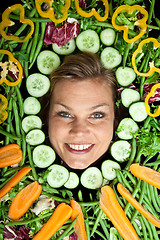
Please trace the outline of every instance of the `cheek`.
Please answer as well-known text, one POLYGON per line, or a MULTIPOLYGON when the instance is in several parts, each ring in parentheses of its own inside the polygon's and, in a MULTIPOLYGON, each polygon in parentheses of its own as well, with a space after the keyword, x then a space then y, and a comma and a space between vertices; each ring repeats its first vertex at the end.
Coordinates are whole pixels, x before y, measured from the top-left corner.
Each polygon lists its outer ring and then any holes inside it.
POLYGON ((49 140, 50 138, 51 143, 55 142, 59 140, 62 140, 64 137, 66 133, 66 128, 64 124, 62 124, 60 120, 52 119, 53 118, 49 119, 49 127, 48 131, 49 135, 49 140))

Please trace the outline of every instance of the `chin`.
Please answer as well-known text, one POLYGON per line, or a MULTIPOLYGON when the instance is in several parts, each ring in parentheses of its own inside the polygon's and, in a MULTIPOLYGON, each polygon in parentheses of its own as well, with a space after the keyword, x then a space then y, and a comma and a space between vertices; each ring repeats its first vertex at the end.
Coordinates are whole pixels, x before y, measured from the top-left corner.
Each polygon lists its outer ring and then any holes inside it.
POLYGON ((95 162, 96 160, 95 161, 90 163, 79 161, 80 162, 74 161, 70 162, 69 160, 69 162, 64 160, 64 161, 69 168, 74 169, 81 170, 85 169, 95 162))

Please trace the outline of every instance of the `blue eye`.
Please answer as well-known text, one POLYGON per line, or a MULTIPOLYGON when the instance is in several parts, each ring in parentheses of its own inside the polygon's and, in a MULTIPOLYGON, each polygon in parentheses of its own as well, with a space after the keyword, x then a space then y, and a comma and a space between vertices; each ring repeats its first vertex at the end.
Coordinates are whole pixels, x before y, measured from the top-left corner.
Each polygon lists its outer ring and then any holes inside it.
POLYGON ((93 113, 91 116, 92 118, 99 119, 103 118, 105 115, 104 113, 96 112, 98 113, 93 113))
POLYGON ((57 115, 64 118, 70 118, 72 116, 67 112, 58 112, 57 115))

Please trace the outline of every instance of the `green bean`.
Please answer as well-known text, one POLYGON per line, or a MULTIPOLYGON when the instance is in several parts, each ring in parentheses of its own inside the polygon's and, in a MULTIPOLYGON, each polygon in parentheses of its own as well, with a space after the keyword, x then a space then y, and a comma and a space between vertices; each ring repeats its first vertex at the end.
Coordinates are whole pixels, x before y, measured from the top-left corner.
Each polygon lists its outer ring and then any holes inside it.
POLYGON ((27 149, 29 162, 32 169, 32 173, 35 180, 37 181, 38 179, 38 175, 37 175, 35 167, 33 161, 32 157, 31 148, 29 144, 27 144, 27 149))
POLYGON ((154 195, 156 200, 159 207, 160 209, 160 200, 157 189, 156 187, 153 187, 154 195))
POLYGON ((49 217, 54 213, 51 212, 49 213, 47 213, 42 216, 36 217, 29 220, 20 221, 8 222, 4 223, 8 226, 15 225, 26 225, 37 221, 42 219, 43 217, 43 219, 49 217))
MULTIPOLYGON (((9 132, 10 132, 11 126, 12 111, 12 106, 13 106, 12 102, 13 104, 12 100, 13 101, 12 97, 9 101, 8 108, 8 113, 7 124, 6 131, 9 132)), ((8 136, 6 136, 5 139, 5 145, 8 145, 10 140, 8 136)))
POLYGON ((124 170, 130 180, 133 184, 134 185, 138 184, 137 183, 137 182, 134 176, 129 172, 124 170))
POLYGON ((126 200, 123 198, 122 198, 124 202, 124 204, 118 195, 115 189, 115 186, 112 187, 115 193, 117 199, 122 208, 124 208, 126 203, 126 200))
POLYGON ((149 237, 149 239, 153 239, 153 236, 151 228, 149 223, 147 219, 142 215, 141 216, 141 217, 143 220, 146 227, 148 231, 149 237))
POLYGON ((146 227, 142 218, 140 216, 140 221, 142 228, 142 229, 144 240, 147 240, 147 234, 146 227))
POLYGON ((159 240, 159 239, 155 226, 151 223, 149 222, 150 225, 152 230, 153 235, 155 240, 159 240))
POLYGON ((146 184, 146 193, 150 203, 151 203, 151 197, 149 188, 149 184, 147 182, 146 184))
POLYGON ((16 173, 15 172, 12 176, 8 177, 7 178, 1 185, 0 183, 0 188, 1 188, 6 185, 9 180, 13 178, 11 177, 14 177, 16 173))
POLYGON ((90 231, 88 218, 86 219, 85 220, 85 226, 86 230, 87 240, 90 240, 90 231))
MULTIPOLYGON (((13 101, 13 110, 15 122, 16 134, 16 135, 20 137, 21 135, 20 131, 21 125, 21 121, 20 121, 18 109, 17 104, 14 98, 13 101)), ((19 140, 17 140, 17 144, 21 145, 19 144, 21 144, 21 141, 19 140)))
POLYGON ((122 186, 124 184, 129 190, 130 191, 131 191, 132 193, 133 189, 132 187, 126 179, 121 171, 119 171, 119 173, 121 177, 122 181, 122 186))
POLYGON ((156 18, 155 19, 155 20, 159 28, 160 28, 160 19, 156 18))
POLYGON ((77 218, 75 218, 71 224, 69 226, 60 236, 60 237, 57 238, 57 240, 61 240, 65 237, 69 235, 68 233, 70 232, 76 222, 77 218))
POLYGON ((17 136, 7 132, 1 128, 0 129, 0 134, 1 134, 10 138, 18 141, 22 139, 21 138, 20 136, 17 136))
MULTIPOLYGON (((43 192, 44 194, 50 197, 59 202, 64 202, 68 204, 70 203, 70 200, 65 199, 55 195, 47 192, 43 192)), ((43 186, 42 187, 43 189, 43 186)))
POLYGON ((40 37, 36 50, 32 61, 29 66, 29 70, 31 68, 36 60, 38 55, 41 50, 43 43, 43 41, 45 33, 46 24, 42 22, 41 25, 41 33, 40 37))
POLYGON ((55 189, 54 188, 42 185, 43 192, 44 190, 46 192, 58 194, 60 192, 55 189))
POLYGON ((131 45, 131 43, 127 43, 125 47, 123 58, 123 68, 125 68, 127 59, 128 57, 129 52, 131 45))
POLYGON ((153 186, 149 184, 149 188, 152 204, 153 202, 153 205, 157 212, 160 212, 160 209, 156 201, 153 188, 155 188, 153 186))
POLYGON ((80 202, 84 202, 83 201, 82 191, 80 189, 78 192, 78 198, 80 202))
POLYGON ((19 169, 20 171, 21 167, 16 167, 18 168, 11 168, 6 172, 3 174, 3 177, 6 177, 10 175, 11 174, 18 172, 19 169))
POLYGON ((97 230, 95 231, 97 235, 98 235, 105 240, 107 240, 107 238, 99 231, 97 230))
POLYGON ((23 100, 20 90, 18 86, 15 86, 16 94, 18 101, 20 113, 20 117, 23 118, 24 114, 23 101, 23 100))
POLYGON ((80 202, 78 203, 82 206, 93 206, 91 207, 99 205, 99 201, 94 201, 92 202, 80 202))
MULTIPOLYGON (((32 48, 30 54, 30 58, 29 59, 30 63, 31 63, 34 57, 35 52, 38 41, 39 33, 39 22, 36 22, 35 25, 34 35, 33 39, 32 48)), ((36 16, 39 14, 37 13, 34 15, 36 16)))
MULTIPOLYGON (((149 25, 151 22, 151 21, 154 11, 155 4, 155 0, 152 0, 150 6, 148 17, 148 21, 147 21, 149 25)), ((147 30, 147 36, 149 32, 149 27, 147 30)))
POLYGON ((134 160, 135 159, 136 151, 137 150, 136 147, 136 140, 134 136, 132 140, 132 144, 131 147, 132 145, 131 152, 129 159, 125 168, 125 170, 128 170, 130 166, 134 160))
POLYGON ((107 238, 108 240, 109 238, 109 233, 107 227, 106 220, 101 218, 100 221, 99 221, 104 233, 107 238))
MULTIPOLYGON (((24 70, 26 78, 27 78, 29 74, 28 67, 29 61, 25 61, 24 64, 24 70)), ((28 55, 28 57, 32 46, 33 40, 32 38, 27 48, 26 52, 28 55)))
POLYGON ((102 213, 103 213, 101 209, 100 209, 97 217, 94 225, 92 229, 91 236, 93 236, 95 231, 96 230, 99 223, 100 217, 101 219, 102 213))

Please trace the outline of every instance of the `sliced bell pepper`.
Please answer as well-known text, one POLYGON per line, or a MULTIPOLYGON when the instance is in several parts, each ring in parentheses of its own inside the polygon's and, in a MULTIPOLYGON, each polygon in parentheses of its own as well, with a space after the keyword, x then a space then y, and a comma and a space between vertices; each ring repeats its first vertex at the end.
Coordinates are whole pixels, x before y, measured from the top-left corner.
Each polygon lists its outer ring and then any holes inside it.
POLYGON ((16 4, 9 7, 3 12, 2 17, 2 22, 0 24, 0 34, 7 40, 13 40, 17 42, 24 42, 30 38, 34 31, 34 23, 29 19, 24 18, 25 11, 24 13, 24 7, 20 4, 16 4), (20 13, 20 21, 21 23, 30 25, 31 28, 29 33, 23 39, 17 36, 13 35, 8 35, 6 34, 5 29, 7 27, 12 26, 16 23, 9 19, 9 14, 18 9, 19 9, 20 13))
POLYGON ((151 90, 147 95, 145 99, 145 107, 147 112, 149 116, 154 117, 158 117, 160 114, 160 104, 157 109, 154 113, 152 113, 150 111, 149 102, 148 104, 149 100, 149 98, 154 96, 157 88, 160 88, 160 83, 158 83, 154 85, 153 86, 151 89, 151 90))
POLYGON ((0 125, 2 123, 7 119, 8 115, 7 108, 8 104, 8 100, 7 99, 4 95, 0 94, 0 125))
POLYGON ((96 19, 100 21, 105 21, 108 17, 109 11, 109 7, 108 0, 102 0, 103 4, 104 2, 105 9, 104 16, 100 16, 97 11, 93 8, 90 12, 87 12, 81 9, 81 7, 79 5, 79 0, 75 0, 75 5, 77 13, 82 16, 88 18, 92 16, 95 16, 96 19))
POLYGON ((141 76, 145 76, 146 77, 151 75, 154 71, 160 73, 160 68, 158 68, 154 66, 154 62, 150 62, 149 64, 150 70, 148 72, 144 72, 144 73, 138 71, 137 69, 136 62, 136 58, 138 54, 142 52, 142 49, 144 45, 148 43, 153 42, 153 48, 155 49, 160 48, 160 43, 154 38, 148 38, 143 40, 139 43, 138 47, 134 53, 133 52, 132 59, 132 63, 134 70, 135 71, 137 75, 141 76))
POLYGON ((4 83, 3 82, 7 84, 9 86, 15 86, 19 84, 21 82, 23 73, 23 69, 20 63, 17 59, 15 59, 13 55, 10 51, 6 50, 0 49, 0 54, 8 55, 8 57, 9 61, 5 63, 8 63, 5 65, 9 68, 10 63, 12 63, 16 65, 18 69, 18 76, 17 80, 13 82, 9 81, 6 77, 7 72, 8 73, 7 69, 4 70, 6 70, 6 74, 2 75, 4 74, 1 74, 0 84, 4 83))
POLYGON ((56 23, 60 23, 66 20, 68 15, 68 9, 69 9, 71 4, 71 0, 65 0, 65 4, 64 5, 60 7, 60 12, 62 13, 62 17, 61 18, 57 18, 55 17, 54 8, 52 6, 52 2, 53 4, 54 0, 35 0, 36 7, 38 12, 40 15, 41 16, 45 18, 49 18, 51 20, 56 23), (48 5, 48 9, 45 11, 42 10, 41 5, 42 3, 46 3, 48 5))
POLYGON ((122 5, 118 7, 113 14, 112 19, 112 24, 114 28, 120 31, 122 30, 124 31, 123 36, 124 40, 129 43, 130 43, 134 42, 140 38, 145 34, 147 27, 146 20, 147 22, 148 17, 148 13, 142 6, 138 5, 132 5, 134 6, 126 5, 122 5), (137 19, 134 23, 134 26, 136 26, 140 29, 139 32, 135 37, 131 38, 128 37, 129 28, 129 24, 121 25, 116 24, 116 19, 119 14, 126 12, 129 14, 131 14, 135 11, 138 11, 143 17, 141 19, 137 19))

